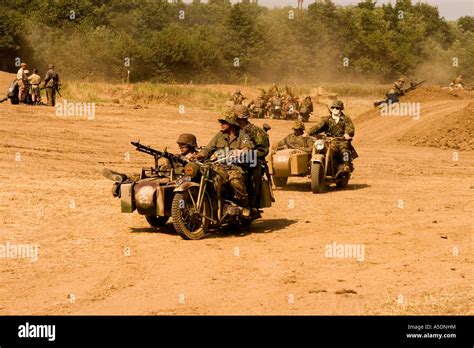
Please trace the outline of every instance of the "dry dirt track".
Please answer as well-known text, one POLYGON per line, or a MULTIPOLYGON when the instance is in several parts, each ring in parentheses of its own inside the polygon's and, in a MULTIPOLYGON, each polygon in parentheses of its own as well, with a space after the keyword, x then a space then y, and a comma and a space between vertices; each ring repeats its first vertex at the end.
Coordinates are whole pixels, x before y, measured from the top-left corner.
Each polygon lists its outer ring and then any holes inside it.
MULTIPOLYGON (((185 241, 173 233, 172 223, 160 232, 150 228, 143 217, 136 214, 121 214, 119 201, 110 196, 111 183, 99 175, 103 165, 130 172, 152 162, 148 156, 134 152, 128 141, 137 139, 156 146, 173 148, 179 132, 195 132, 202 145, 217 131, 216 113, 190 108, 182 116, 174 106, 151 106, 146 109, 134 109, 130 106, 97 106, 95 120, 78 117, 57 117, 53 108, 14 106, 4 103, 0 105, 0 243, 39 243, 40 253, 37 263, 26 259, 0 259, 0 314, 362 314, 473 314, 472 273, 473 153, 460 151, 458 161, 452 161, 454 151, 398 145, 397 133, 410 126, 411 118, 380 118, 370 122, 359 121, 355 144, 360 156, 355 162, 356 171, 348 189, 313 195, 305 179, 292 180, 287 188, 275 191, 277 202, 253 226, 250 234, 227 229, 221 233, 199 241, 185 241), (364 261, 324 257, 325 246, 333 242, 365 245, 364 261), (124 160, 126 151, 132 155, 129 162, 124 160), (124 248, 129 248, 131 256, 124 256, 124 248)), ((468 104, 447 100, 436 102, 436 108, 422 116, 428 119, 444 112, 449 113, 468 104)), ((291 123, 283 121, 271 121, 271 137, 274 142, 288 133, 291 123)))

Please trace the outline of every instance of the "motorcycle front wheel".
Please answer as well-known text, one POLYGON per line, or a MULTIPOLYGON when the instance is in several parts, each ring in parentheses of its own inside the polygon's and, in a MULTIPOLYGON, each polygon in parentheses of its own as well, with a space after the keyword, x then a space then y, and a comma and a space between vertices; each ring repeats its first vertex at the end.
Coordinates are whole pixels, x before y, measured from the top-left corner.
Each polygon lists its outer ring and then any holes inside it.
POLYGON ((319 163, 314 161, 311 165, 311 191, 314 193, 319 193, 323 191, 324 185, 324 171, 323 166, 319 163))
POLYGON ((192 240, 197 240, 204 237, 209 227, 209 219, 205 218, 210 216, 210 203, 206 196, 204 197, 199 213, 197 210, 196 206, 199 188, 197 187, 192 187, 185 191, 180 193, 176 193, 173 199, 172 206, 172 214, 173 224, 176 231, 183 239, 192 240))

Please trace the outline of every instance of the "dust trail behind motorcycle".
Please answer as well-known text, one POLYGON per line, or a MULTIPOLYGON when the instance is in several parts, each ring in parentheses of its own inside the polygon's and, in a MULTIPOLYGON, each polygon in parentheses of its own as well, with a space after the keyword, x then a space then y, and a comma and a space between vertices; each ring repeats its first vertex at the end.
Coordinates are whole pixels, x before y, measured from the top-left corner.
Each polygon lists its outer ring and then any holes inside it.
MULTIPOLYGON (((195 132, 200 144, 205 144, 218 129, 216 112, 187 108, 183 116, 175 106, 151 106, 139 109, 120 105, 97 105, 95 118, 72 116, 56 116, 54 108, 0 105, 0 245, 32 243, 39 245, 39 259, 0 257, 0 314, 457 314, 472 313, 473 294, 469 277, 472 271, 473 152, 410 146, 397 141, 405 131, 413 132, 419 124, 442 121, 444 116, 466 107, 471 100, 446 100, 429 102, 418 124, 408 117, 386 117, 356 118, 357 130, 355 144, 360 156, 355 162, 356 171, 346 190, 331 189, 317 196, 311 193, 307 179, 291 179, 287 188, 275 190, 276 202, 248 231, 226 229, 201 241, 185 241, 175 234, 171 223, 161 230, 150 228, 144 218, 136 214, 120 214, 120 203, 111 196, 111 182, 100 176, 103 165, 130 173, 152 163, 150 158, 133 150, 130 141, 140 139, 143 143, 173 150, 179 132, 195 132), (354 245, 359 254, 340 253, 340 247, 354 245)), ((274 127, 270 131, 272 142, 289 133, 292 122, 265 120, 274 127)), ((371 100, 348 99, 348 113, 357 114, 370 108, 371 100)))

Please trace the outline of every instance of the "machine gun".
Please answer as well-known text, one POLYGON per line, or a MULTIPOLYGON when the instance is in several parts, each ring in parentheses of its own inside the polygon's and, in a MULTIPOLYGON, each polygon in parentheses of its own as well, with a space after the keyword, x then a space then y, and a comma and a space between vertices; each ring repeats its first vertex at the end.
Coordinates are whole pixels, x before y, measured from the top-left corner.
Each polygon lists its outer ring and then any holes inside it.
POLYGON ((131 144, 135 146, 137 151, 141 152, 146 153, 154 157, 155 163, 155 169, 159 168, 158 167, 158 160, 161 158, 165 158, 169 160, 175 169, 178 165, 184 165, 188 162, 181 156, 175 155, 170 153, 166 151, 160 151, 144 145, 140 144, 140 142, 133 142, 132 140, 131 144))
POLYGON ((403 90, 404 94, 405 94, 416 89, 417 88, 422 84, 426 82, 426 80, 421 81, 416 83, 411 82, 409 87, 403 90))

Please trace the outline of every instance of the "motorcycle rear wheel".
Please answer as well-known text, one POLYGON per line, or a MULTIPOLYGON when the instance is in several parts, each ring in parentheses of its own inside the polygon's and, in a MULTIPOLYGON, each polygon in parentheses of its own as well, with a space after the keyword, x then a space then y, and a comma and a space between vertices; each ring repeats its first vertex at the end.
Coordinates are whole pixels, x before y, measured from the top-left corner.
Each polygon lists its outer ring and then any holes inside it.
POLYGON ((272 177, 273 181, 276 187, 283 187, 287 185, 288 177, 272 177))

